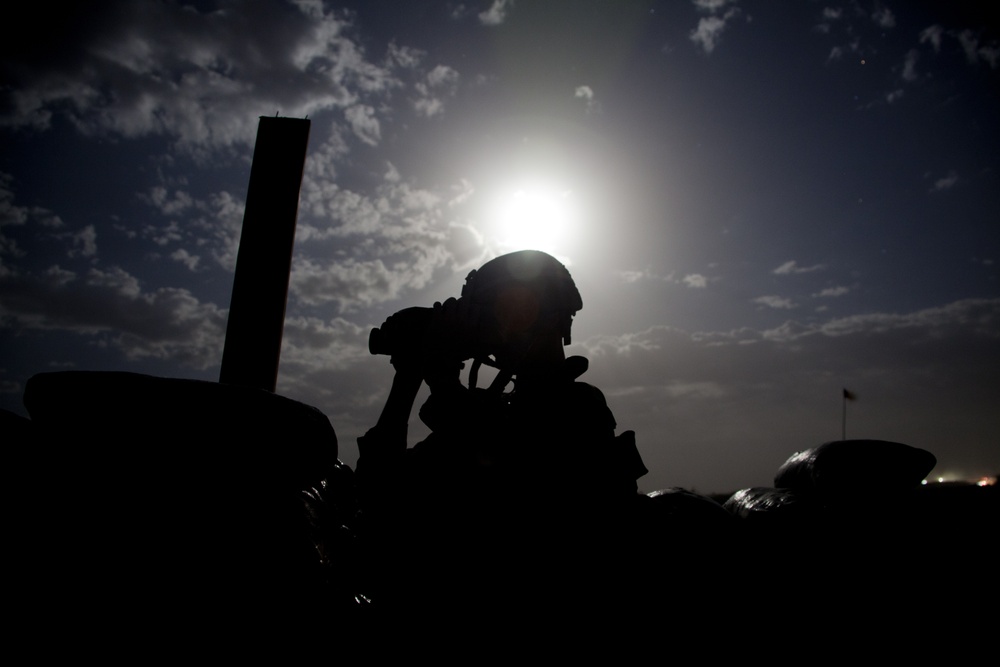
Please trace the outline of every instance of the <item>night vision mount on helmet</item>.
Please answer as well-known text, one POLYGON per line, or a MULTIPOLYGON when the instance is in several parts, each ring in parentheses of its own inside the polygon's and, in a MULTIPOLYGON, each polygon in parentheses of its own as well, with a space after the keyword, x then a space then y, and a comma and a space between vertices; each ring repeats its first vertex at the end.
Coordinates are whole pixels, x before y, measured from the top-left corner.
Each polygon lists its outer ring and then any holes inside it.
MULTIPOLYGON (((564 345, 571 342, 572 317, 582 308, 582 299, 569 272, 563 264, 547 253, 534 250, 524 250, 500 256, 468 274, 458 304, 476 320, 466 323, 465 332, 451 349, 457 361, 475 359, 469 385, 474 386, 480 364, 498 367, 489 357, 501 343, 500 330, 513 331, 530 338, 540 323, 554 319, 564 345)), ((435 317, 435 308, 411 307, 391 315, 381 327, 372 330, 369 339, 369 353, 406 356, 417 353, 435 317)))
POLYGON ((564 344, 570 344, 572 318, 582 307, 582 298, 569 272, 563 264, 547 253, 535 250, 524 250, 500 256, 486 263, 480 269, 469 272, 462 290, 462 298, 470 300, 473 304, 495 310, 512 290, 532 294, 537 304, 539 313, 552 313, 560 316, 560 326, 564 344))

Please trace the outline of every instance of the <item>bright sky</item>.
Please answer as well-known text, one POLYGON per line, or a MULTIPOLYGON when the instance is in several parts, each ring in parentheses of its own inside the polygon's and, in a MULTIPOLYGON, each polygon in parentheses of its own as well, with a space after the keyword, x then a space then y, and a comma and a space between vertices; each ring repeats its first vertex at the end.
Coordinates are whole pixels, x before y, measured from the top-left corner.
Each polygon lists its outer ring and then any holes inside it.
POLYGON ((598 2, 513 1, 320 3, 302 2, 107 2, 62 10, 27 6, 17 34, 0 47, 0 406, 24 414, 20 397, 31 374, 58 369, 121 370, 217 380, 258 116, 310 117, 312 128, 300 208, 278 390, 327 413, 339 436, 341 458, 354 465, 357 437, 374 423, 392 377, 388 360, 367 354, 367 332, 398 309, 458 295, 467 272, 503 251, 539 246, 566 261, 584 296, 570 352, 590 357, 588 381, 604 390, 621 430, 633 429, 650 473, 639 482, 643 491, 678 485, 704 492, 771 485, 778 466, 793 452, 840 437, 842 388, 859 396, 848 408, 848 436, 893 440, 929 449, 939 458, 935 475, 982 475, 1000 472, 1000 124, 1000 33, 976 2, 773 2, 745 0, 598 2))

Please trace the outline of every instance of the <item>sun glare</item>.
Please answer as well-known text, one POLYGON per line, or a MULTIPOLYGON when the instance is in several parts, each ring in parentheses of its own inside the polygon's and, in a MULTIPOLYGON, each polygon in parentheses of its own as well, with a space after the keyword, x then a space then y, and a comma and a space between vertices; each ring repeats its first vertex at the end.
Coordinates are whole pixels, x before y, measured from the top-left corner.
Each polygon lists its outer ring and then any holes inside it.
POLYGON ((571 192, 540 188, 519 189, 502 197, 497 207, 497 238, 502 245, 511 250, 530 249, 540 250, 555 254, 561 250, 560 246, 566 242, 572 215, 571 192))

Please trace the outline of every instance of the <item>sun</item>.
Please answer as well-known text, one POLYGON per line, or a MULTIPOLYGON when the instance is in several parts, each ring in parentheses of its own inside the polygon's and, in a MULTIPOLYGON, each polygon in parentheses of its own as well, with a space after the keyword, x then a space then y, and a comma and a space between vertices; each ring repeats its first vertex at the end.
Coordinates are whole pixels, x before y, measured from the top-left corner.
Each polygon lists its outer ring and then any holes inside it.
POLYGON ((495 211, 495 227, 497 240, 506 249, 514 250, 531 249, 557 254, 568 239, 575 215, 571 191, 542 186, 533 186, 514 189, 500 196, 495 211))

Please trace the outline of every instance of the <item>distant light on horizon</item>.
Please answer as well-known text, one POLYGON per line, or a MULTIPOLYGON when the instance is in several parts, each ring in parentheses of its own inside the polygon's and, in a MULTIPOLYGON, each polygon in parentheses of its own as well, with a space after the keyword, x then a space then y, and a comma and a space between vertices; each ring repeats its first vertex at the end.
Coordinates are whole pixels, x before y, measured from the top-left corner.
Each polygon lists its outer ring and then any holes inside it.
POLYGON ((997 477, 985 475, 978 477, 970 477, 959 474, 947 474, 934 478, 933 480, 923 479, 920 484, 925 486, 931 483, 940 484, 966 484, 975 485, 980 487, 995 486, 997 481, 997 477))

